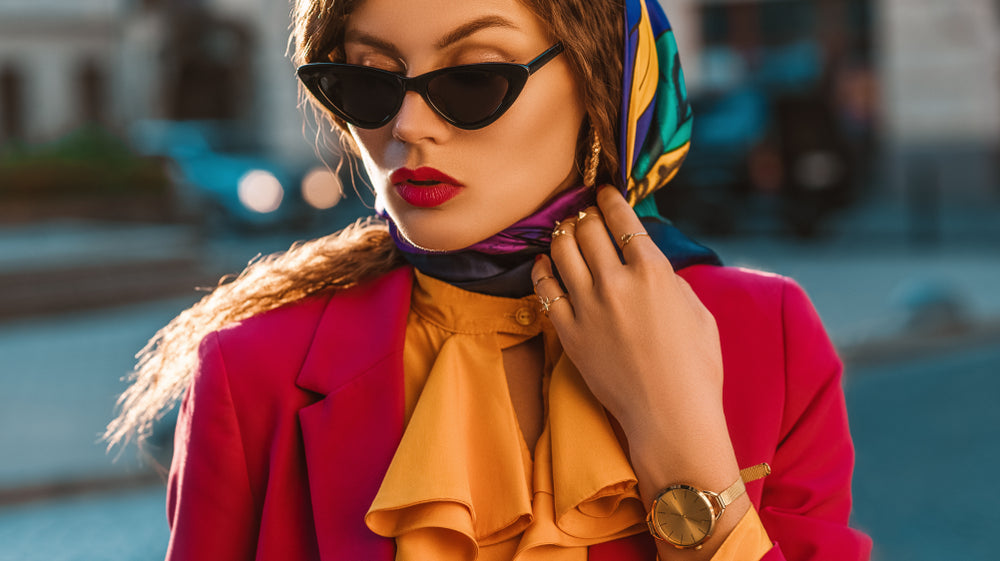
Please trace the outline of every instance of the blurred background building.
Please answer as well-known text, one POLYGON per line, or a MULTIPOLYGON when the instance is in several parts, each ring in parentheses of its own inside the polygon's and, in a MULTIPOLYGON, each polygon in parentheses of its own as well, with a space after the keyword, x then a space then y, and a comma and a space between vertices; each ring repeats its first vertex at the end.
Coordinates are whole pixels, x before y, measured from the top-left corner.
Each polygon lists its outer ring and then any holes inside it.
MULTIPOLYGON (((698 122, 691 160, 663 206, 709 232, 725 233, 754 218, 740 216, 739 207, 758 218, 767 204, 792 233, 811 236, 834 210, 873 200, 919 213, 934 205, 997 207, 1000 195, 997 153, 1000 148, 1000 13, 994 0, 663 0, 677 31, 698 122)), ((3 0, 0 4, 0 144, 51 142, 84 126, 97 125, 135 142, 135 124, 146 120, 231 122, 241 138, 259 155, 297 165, 316 156, 312 132, 304 133, 292 67, 286 55, 289 5, 279 0, 3 0)))
POLYGON ((965 209, 987 205, 996 211, 1000 196, 997 154, 1000 141, 1000 4, 992 0, 667 0, 680 39, 696 115, 695 143, 679 189, 664 192, 685 216, 702 216, 703 226, 721 233, 739 221, 738 208, 760 215, 762 194, 779 194, 776 212, 795 234, 814 235, 827 214, 850 205, 871 204, 886 214, 905 214, 899 225, 936 219, 942 208, 965 209))
POLYGON ((237 120, 250 122, 269 148, 279 152, 301 151, 303 142, 292 67, 285 56, 289 7, 285 2, 258 0, 3 0, 0 4, 0 139, 32 142, 51 141, 84 124, 98 124, 121 131, 134 121, 146 119, 189 120, 237 120))
MULTIPOLYGON (((70 213, 106 219, 152 218, 170 221, 180 216, 214 224, 265 227, 310 221, 307 212, 327 209, 339 202, 340 180, 317 159, 314 133, 306 131, 298 102, 294 70, 286 54, 290 7, 288 3, 263 0, 3 0, 0 4, 0 201, 8 203, 0 218, 10 221, 70 213), (89 197, 124 202, 128 212, 101 211, 81 200, 89 197), (107 177, 115 167, 134 170, 128 177, 107 177), (91 190, 78 183, 81 177, 95 176, 91 190), (69 182, 78 184, 67 194, 69 182)), ((335 152, 324 155, 335 164, 340 158, 335 152)))

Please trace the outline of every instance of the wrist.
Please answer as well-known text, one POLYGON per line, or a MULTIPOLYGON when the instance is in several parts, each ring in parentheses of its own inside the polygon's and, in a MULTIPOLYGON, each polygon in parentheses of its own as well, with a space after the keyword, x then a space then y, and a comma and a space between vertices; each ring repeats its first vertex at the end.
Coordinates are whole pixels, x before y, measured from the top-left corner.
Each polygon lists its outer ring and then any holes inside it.
POLYGON ((683 388, 675 388, 652 392, 642 392, 613 414, 629 437, 630 442, 650 441, 660 443, 700 437, 702 433, 714 433, 720 430, 728 435, 721 393, 708 390, 700 391, 683 388))
POLYGON ((650 422, 622 425, 629 445, 629 456, 639 483, 639 492, 645 501, 651 500, 655 494, 671 484, 683 483, 697 486, 704 489, 723 489, 733 482, 739 474, 739 468, 725 422, 725 418, 720 411, 718 415, 708 414, 695 418, 688 416, 672 421, 661 422, 656 414, 646 415, 650 422))

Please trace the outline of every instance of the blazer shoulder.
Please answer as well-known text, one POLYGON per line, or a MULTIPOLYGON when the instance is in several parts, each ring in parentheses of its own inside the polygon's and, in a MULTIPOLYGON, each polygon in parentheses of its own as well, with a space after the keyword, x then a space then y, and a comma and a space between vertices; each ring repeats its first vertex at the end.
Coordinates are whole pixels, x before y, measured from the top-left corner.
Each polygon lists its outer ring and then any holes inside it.
POLYGON ((309 343, 334 293, 328 292, 301 299, 224 326, 217 331, 219 344, 227 354, 250 354, 265 353, 272 354, 280 348, 280 354, 293 358, 306 352, 309 343))
POLYGON ((383 315, 388 309, 398 307, 397 302, 383 302, 407 288, 411 279, 409 269, 400 268, 347 289, 329 291, 307 297, 228 325, 209 335, 202 341, 202 354, 211 348, 220 354, 228 372, 238 372, 240 384, 262 384, 257 387, 273 387, 294 382, 303 366, 315 351, 314 346, 318 336, 324 338, 324 345, 337 347, 340 335, 357 330, 347 328, 383 315))
POLYGON ((315 332, 334 294, 330 292, 304 298, 232 323, 206 335, 201 341, 199 350, 200 362, 219 360, 224 369, 230 385, 263 388, 275 388, 292 384, 313 340, 315 332))
POLYGON ((744 313, 768 311, 762 317, 768 317, 778 314, 774 319, 779 319, 783 306, 783 302, 790 292, 796 294, 805 294, 794 280, 774 273, 737 267, 698 265, 678 271, 679 275, 686 280, 705 305, 715 314, 740 311, 744 313))
POLYGON ((742 332, 746 330, 769 330, 781 335, 783 347, 791 342, 795 335, 809 332, 813 339, 827 341, 828 338, 819 315, 806 292, 795 280, 778 274, 742 268, 699 265, 682 270, 678 274, 687 280, 699 298, 715 317, 721 327, 742 332))

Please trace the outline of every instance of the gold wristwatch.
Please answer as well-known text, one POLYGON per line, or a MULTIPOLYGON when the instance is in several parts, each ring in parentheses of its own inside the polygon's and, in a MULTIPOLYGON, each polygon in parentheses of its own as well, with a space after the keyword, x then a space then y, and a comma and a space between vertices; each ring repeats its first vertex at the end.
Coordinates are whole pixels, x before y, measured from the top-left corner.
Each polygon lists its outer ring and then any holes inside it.
POLYGON ((704 543, 712 534, 718 520, 728 506, 746 491, 744 483, 765 477, 772 471, 766 462, 741 470, 739 479, 721 493, 701 490, 688 485, 679 484, 668 487, 658 494, 652 503, 647 519, 649 529, 654 538, 668 543, 679 549, 700 549, 704 543))

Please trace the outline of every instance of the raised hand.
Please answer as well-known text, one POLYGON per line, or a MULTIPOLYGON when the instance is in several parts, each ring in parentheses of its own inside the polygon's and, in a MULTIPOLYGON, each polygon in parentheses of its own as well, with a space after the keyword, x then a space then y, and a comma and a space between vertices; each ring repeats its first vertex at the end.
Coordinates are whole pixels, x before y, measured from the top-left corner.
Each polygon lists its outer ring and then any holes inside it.
MULTIPOLYGON (((729 436, 722 404, 723 368, 718 331, 714 318, 646 233, 637 215, 616 189, 607 186, 598 190, 597 205, 560 223, 554 232, 550 258, 542 256, 531 271, 537 293, 560 338, 565 352, 576 366, 593 394, 623 427, 642 496, 649 501, 659 489, 680 482, 720 491, 730 485, 740 474, 729 436), (562 283, 555 279, 553 261, 562 283)), ((724 518, 720 533, 725 534, 750 504, 745 498, 733 508, 738 514, 724 518)), ((676 553, 660 550, 664 560, 676 553)))

